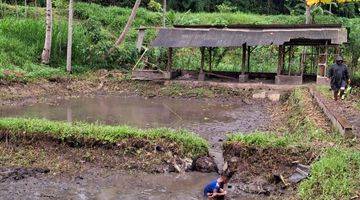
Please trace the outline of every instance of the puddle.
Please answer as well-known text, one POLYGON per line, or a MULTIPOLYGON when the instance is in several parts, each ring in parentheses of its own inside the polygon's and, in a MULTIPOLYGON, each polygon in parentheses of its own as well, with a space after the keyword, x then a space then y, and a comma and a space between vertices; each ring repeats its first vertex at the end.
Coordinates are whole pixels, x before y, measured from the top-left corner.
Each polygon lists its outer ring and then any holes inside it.
MULTIPOLYGON (((270 116, 267 111, 269 103, 263 102, 245 103, 241 101, 232 101, 160 98, 147 99, 139 97, 98 96, 93 98, 81 98, 61 101, 54 104, 39 104, 23 107, 9 107, 5 106, 0 108, 0 117, 37 117, 71 122, 76 121, 95 122, 112 125, 121 125, 125 124, 141 128, 167 127, 176 129, 185 128, 198 134, 209 141, 212 147, 210 153, 215 158, 219 168, 222 169, 223 161, 221 144, 228 133, 241 132, 246 133, 265 128, 270 122, 270 116)), ((85 183, 77 186, 77 190, 68 189, 63 191, 60 183, 55 183, 48 180, 31 180, 39 182, 35 184, 26 184, 29 191, 25 189, 18 193, 19 197, 23 194, 40 194, 42 190, 50 191, 48 195, 63 195, 71 199, 159 199, 200 199, 202 190, 205 184, 216 177, 216 174, 189 173, 184 175, 171 174, 167 175, 150 175, 132 176, 126 175, 116 176, 112 175, 103 180, 98 176, 91 178, 84 178, 85 183)), ((17 191, 21 188, 21 184, 11 186, 10 191, 17 191)))

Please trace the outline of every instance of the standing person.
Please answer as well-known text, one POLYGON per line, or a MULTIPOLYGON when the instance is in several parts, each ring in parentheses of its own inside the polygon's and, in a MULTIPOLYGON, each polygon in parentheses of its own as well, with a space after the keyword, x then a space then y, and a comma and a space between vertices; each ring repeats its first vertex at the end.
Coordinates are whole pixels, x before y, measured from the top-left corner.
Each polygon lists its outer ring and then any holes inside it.
POLYGON ((336 102, 339 98, 339 90, 340 92, 340 97, 344 94, 347 83, 350 83, 349 75, 347 67, 344 63, 344 61, 342 57, 341 56, 337 56, 336 61, 336 63, 332 65, 328 72, 328 78, 330 78, 331 82, 331 89, 332 89, 334 93, 334 98, 336 102))
POLYGON ((225 175, 221 175, 218 179, 214 180, 207 185, 204 189, 204 197, 208 200, 221 200, 225 199, 225 196, 227 193, 224 189, 225 184, 228 182, 229 178, 225 175))

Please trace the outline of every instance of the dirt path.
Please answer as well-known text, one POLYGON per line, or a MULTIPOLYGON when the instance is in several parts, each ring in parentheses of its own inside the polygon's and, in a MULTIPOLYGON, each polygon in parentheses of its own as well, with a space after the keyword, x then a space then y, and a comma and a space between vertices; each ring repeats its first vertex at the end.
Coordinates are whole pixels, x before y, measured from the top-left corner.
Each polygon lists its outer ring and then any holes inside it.
POLYGON ((355 101, 359 101, 360 97, 360 94, 356 93, 351 95, 351 97, 344 100, 338 101, 337 102, 330 98, 325 96, 320 91, 319 93, 321 96, 321 101, 331 110, 335 113, 346 118, 353 128, 353 134, 355 134, 360 137, 360 112, 359 108, 356 108, 354 104, 355 104, 355 101))

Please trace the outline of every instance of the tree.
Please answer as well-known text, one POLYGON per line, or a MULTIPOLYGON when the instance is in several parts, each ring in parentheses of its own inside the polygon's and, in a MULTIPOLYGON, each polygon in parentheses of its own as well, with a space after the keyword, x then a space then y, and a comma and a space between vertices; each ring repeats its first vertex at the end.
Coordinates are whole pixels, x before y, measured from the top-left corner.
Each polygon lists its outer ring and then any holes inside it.
POLYGON ((333 2, 341 3, 354 2, 359 0, 306 0, 307 4, 308 5, 310 6, 321 3, 325 4, 329 4, 333 2))
POLYGON ((72 58, 72 43, 73 25, 73 0, 69 0, 69 5, 68 28, 68 35, 67 52, 67 62, 66 67, 68 72, 70 73, 72 70, 71 60, 72 58))
POLYGON ((115 43, 114 47, 110 49, 109 53, 110 53, 115 50, 115 48, 123 43, 127 34, 128 33, 135 18, 137 13, 137 11, 141 3, 141 0, 136 0, 136 1, 133 8, 126 25, 123 31, 115 43))
POLYGON ((52 33, 52 29, 53 25, 52 20, 52 4, 51 0, 46 0, 46 31, 44 47, 41 57, 43 65, 44 64, 49 64, 50 60, 51 51, 52 33))

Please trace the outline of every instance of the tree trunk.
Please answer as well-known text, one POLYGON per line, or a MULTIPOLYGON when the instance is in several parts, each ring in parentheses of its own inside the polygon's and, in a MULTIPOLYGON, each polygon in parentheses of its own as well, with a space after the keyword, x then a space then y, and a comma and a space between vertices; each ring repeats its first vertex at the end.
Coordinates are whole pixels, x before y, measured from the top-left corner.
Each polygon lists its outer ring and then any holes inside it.
POLYGON ((166 22, 167 8, 167 0, 163 0, 163 27, 166 27, 166 22))
POLYGON ((39 11, 37 3, 37 0, 34 0, 35 8, 35 19, 38 19, 39 15, 39 11))
POLYGON ((134 20, 136 16, 136 14, 141 2, 141 0, 136 0, 136 1, 133 8, 130 16, 124 29, 122 33, 119 37, 115 43, 114 47, 110 50, 110 54, 115 48, 115 47, 121 45, 124 41, 126 36, 129 31, 134 20))
POLYGON ((356 69, 357 71, 358 65, 358 61, 360 57, 360 55, 354 55, 353 53, 352 57, 351 66, 350 74, 351 72, 351 77, 354 77, 355 73, 356 69))
POLYGON ((270 14, 272 2, 272 0, 267 0, 267 13, 270 14))
POLYGON ((25 19, 27 16, 27 8, 28 10, 27 5, 27 0, 24 0, 25 14, 25 19))
POLYGON ((67 52, 67 70, 70 74, 72 70, 71 59, 72 61, 72 44, 73 26, 73 0, 69 0, 69 8, 68 25, 68 35, 67 52))
POLYGON ((50 60, 51 51, 52 33, 52 4, 51 0, 46 0, 46 32, 44 48, 41 57, 43 65, 44 64, 49 64, 50 60))
POLYGON ((307 5, 307 4, 305 1, 306 7, 306 13, 305 11, 306 22, 304 23, 308 24, 311 24, 312 22, 311 7, 312 6, 307 5))

